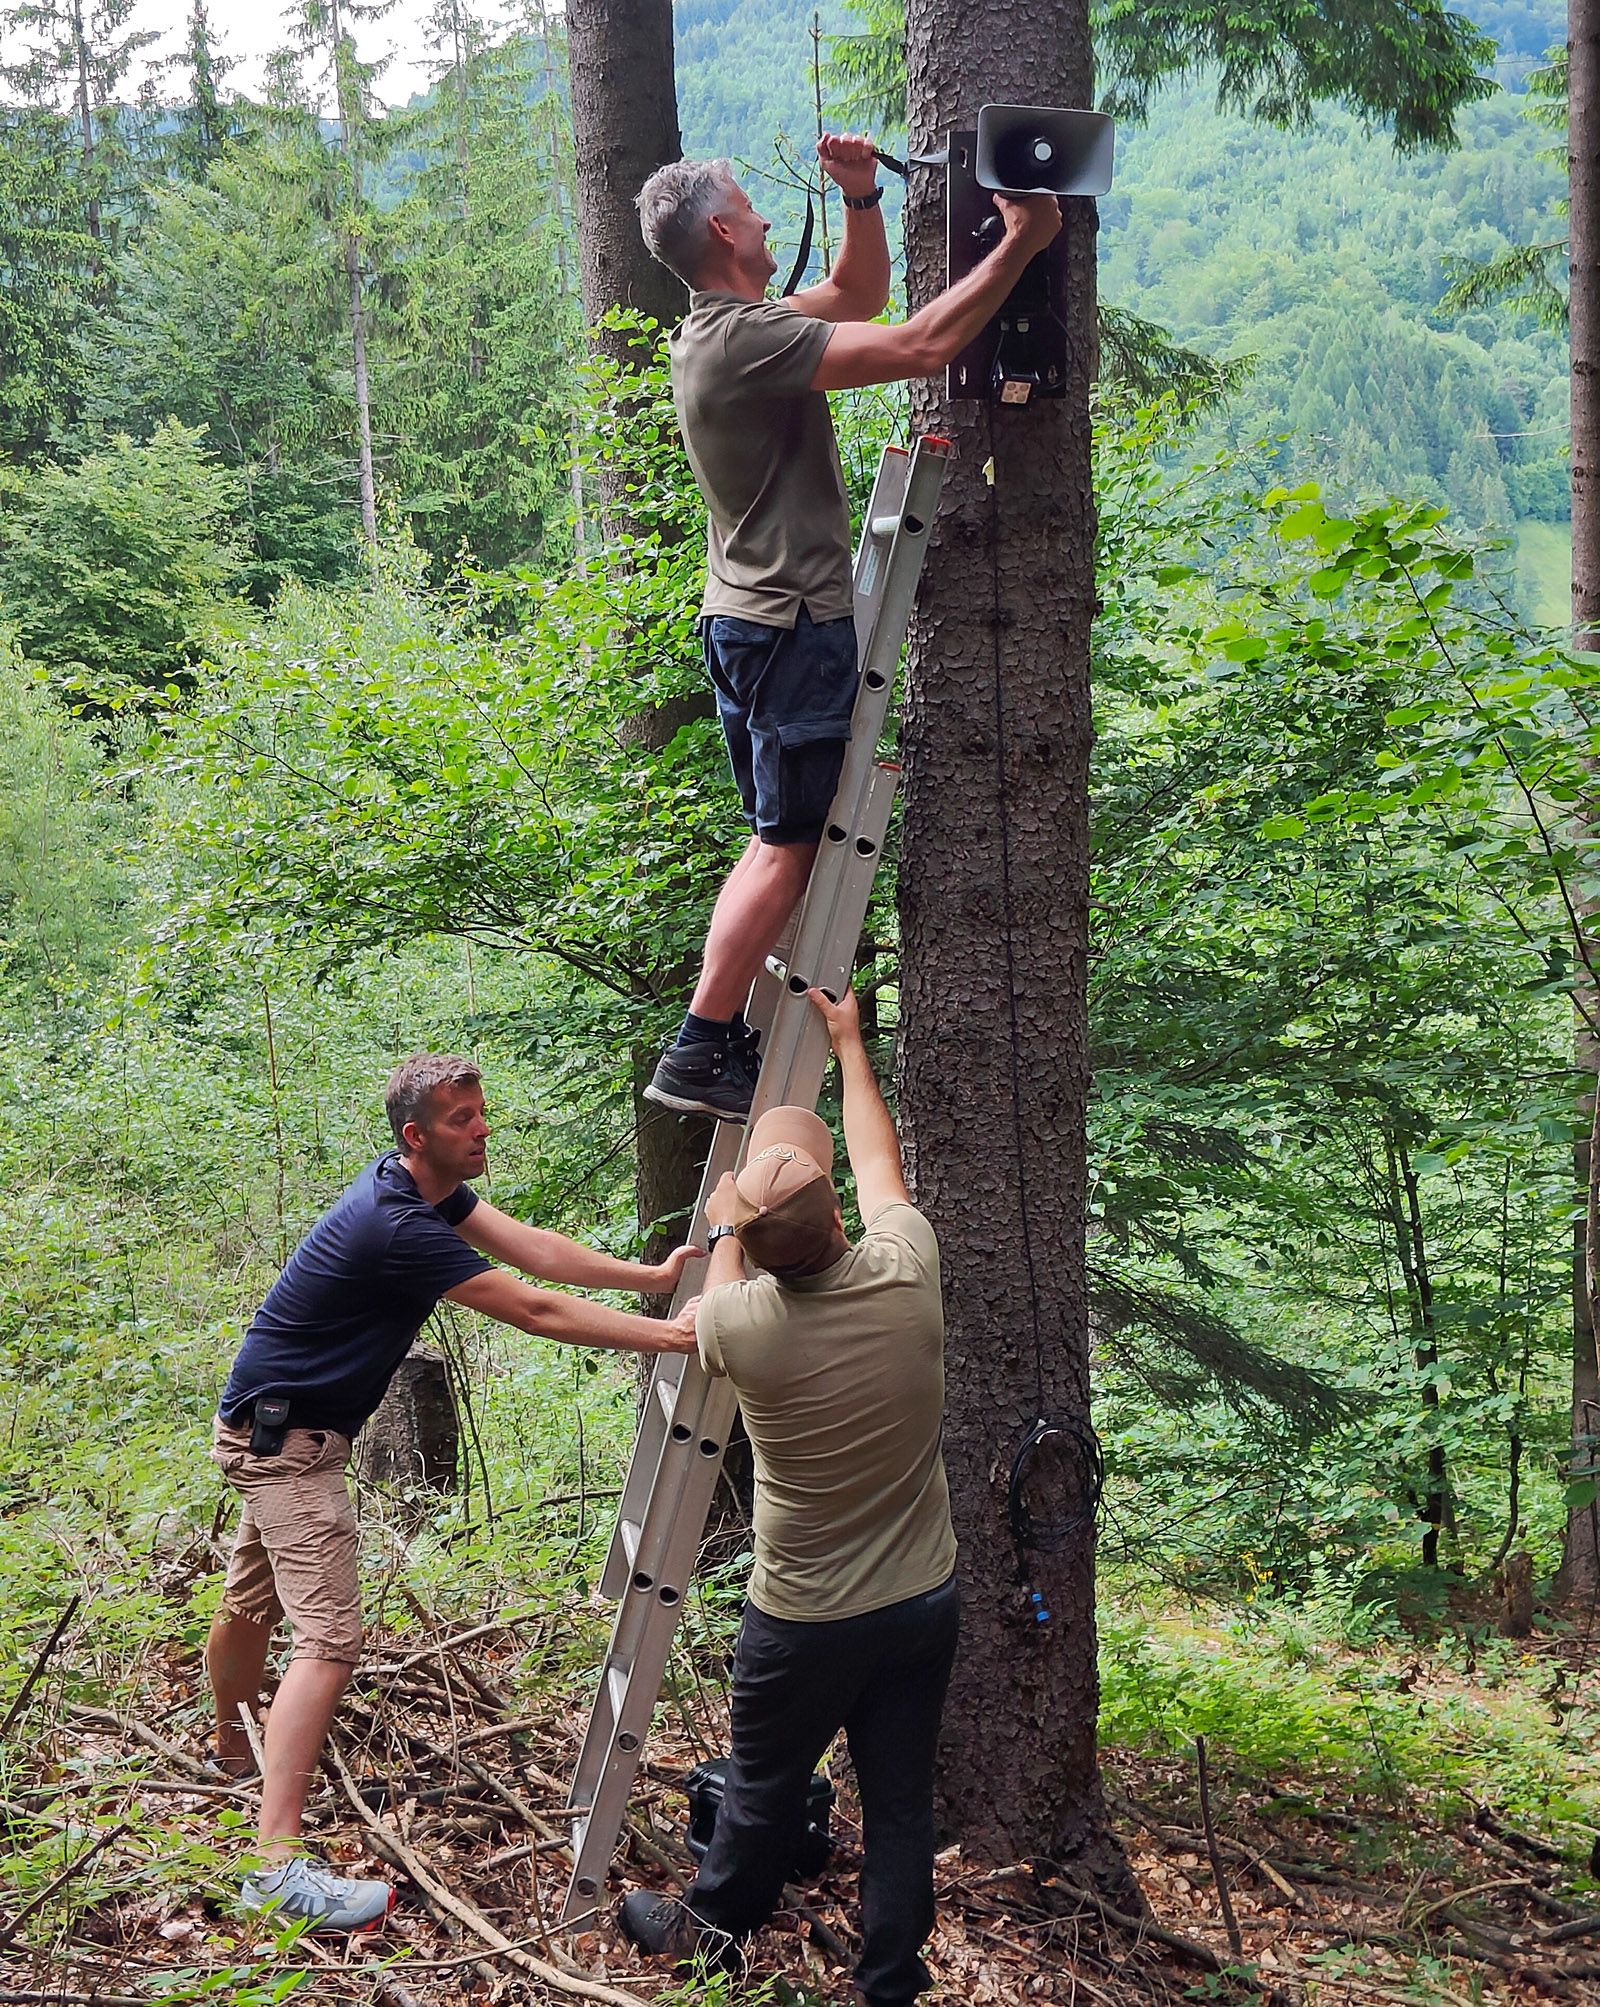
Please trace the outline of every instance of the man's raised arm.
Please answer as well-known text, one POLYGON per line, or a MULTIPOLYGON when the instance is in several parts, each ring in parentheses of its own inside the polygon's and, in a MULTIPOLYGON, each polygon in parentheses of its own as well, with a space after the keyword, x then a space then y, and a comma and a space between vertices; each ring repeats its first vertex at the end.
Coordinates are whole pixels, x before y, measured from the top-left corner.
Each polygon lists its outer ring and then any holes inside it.
POLYGON ((851 207, 877 189, 877 157, 870 139, 864 136, 823 134, 816 143, 820 164, 846 200, 842 241, 829 276, 816 285, 789 296, 788 305, 811 317, 838 323, 872 321, 883 309, 889 296, 891 268, 880 200, 869 207, 851 207))
POLYGON ((827 1023, 831 1044, 839 1065, 843 1095, 843 1125, 847 1154, 856 1183, 858 1206, 864 1228, 884 1205, 896 1202, 909 1203, 897 1132, 881 1095, 861 1036, 857 998, 851 989, 836 1003, 815 987, 807 995, 827 1023))
POLYGON ((811 385, 812 390, 832 391, 936 374, 959 354, 1001 307, 1031 259, 1051 243, 1062 227, 1059 204, 1054 196, 996 197, 994 201, 1006 228, 1000 244, 968 274, 903 323, 891 326, 844 324, 835 328, 819 361, 811 385))

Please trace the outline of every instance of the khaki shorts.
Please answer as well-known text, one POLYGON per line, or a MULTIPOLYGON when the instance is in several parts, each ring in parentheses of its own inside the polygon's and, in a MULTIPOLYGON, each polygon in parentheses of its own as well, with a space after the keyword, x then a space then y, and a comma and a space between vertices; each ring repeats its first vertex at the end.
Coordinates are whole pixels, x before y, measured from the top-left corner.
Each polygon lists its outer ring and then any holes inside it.
POLYGON ((349 1437, 330 1431, 290 1428, 278 1456, 257 1456, 249 1450, 250 1433, 217 1419, 212 1456, 243 1500, 243 1512, 230 1559, 222 1600, 224 1612, 270 1627, 287 1615, 292 1637, 291 1658, 310 1658, 355 1665, 362 1641, 355 1510, 343 1475, 353 1450, 349 1437))

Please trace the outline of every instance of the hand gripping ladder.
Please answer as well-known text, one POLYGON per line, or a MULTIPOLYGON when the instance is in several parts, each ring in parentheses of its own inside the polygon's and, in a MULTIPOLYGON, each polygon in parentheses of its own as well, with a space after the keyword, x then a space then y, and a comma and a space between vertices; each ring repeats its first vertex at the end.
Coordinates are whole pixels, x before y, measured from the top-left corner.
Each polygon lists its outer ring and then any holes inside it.
MULTIPOLYGON (((844 767, 807 889, 788 933, 753 989, 747 1020, 761 1032, 762 1064, 750 1120, 772 1105, 816 1102, 829 1054, 825 1029, 804 994, 813 984, 838 995, 848 981, 890 815, 899 769, 879 762, 877 752, 950 448, 943 439, 924 437, 911 450, 884 449, 853 570, 860 678, 844 767)), ((627 1803, 738 1404, 728 1380, 708 1377, 694 1355, 662 1355, 651 1377, 601 1587, 620 1604, 570 1793, 573 1869, 560 1920, 567 1924, 593 1912, 623 1830, 627 1803)), ((717 1123, 693 1219, 692 1238, 704 1237, 706 1202, 725 1172, 736 1168, 747 1132, 737 1124, 717 1123)), ((700 1290, 705 1265, 695 1263, 680 1281, 673 1308, 700 1290)))

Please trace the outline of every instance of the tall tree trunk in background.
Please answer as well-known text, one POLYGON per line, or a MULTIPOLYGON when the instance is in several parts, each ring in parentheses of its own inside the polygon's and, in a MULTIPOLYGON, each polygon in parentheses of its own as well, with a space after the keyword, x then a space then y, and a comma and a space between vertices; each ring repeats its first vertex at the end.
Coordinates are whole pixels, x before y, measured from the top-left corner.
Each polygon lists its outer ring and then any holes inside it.
POLYGON ((1384 1135, 1389 1204, 1396 1257, 1405 1288, 1414 1364, 1421 1379, 1421 1399, 1425 1416, 1436 1438, 1428 1447, 1426 1480, 1419 1513, 1424 1529, 1421 1551, 1422 1566, 1438 1568, 1441 1530, 1454 1521, 1449 1499, 1447 1459, 1442 1441, 1437 1439, 1441 1399, 1433 1370, 1439 1363, 1438 1335, 1433 1286, 1420 1201, 1419 1181, 1404 1143, 1386 1125, 1384 1135))
POLYGON ((352 347, 354 395, 358 430, 358 484, 363 538, 370 551, 376 546, 375 480, 372 443, 370 394, 360 244, 353 231, 346 231, 343 247, 352 347))
MULTIPOLYGON (((1097 1687, 1093 1526, 1027 1564, 1054 1617, 1037 1625, 1001 1558, 1013 1551, 1006 1488, 1011 1461, 1039 1415, 1084 1422, 1089 1414, 1089 1342, 1084 1260, 1090 630, 1096 606, 1089 394, 1095 367, 1095 206, 1081 198, 1066 203, 1071 309, 1068 395, 1019 410, 942 401, 942 382, 913 386, 915 419, 957 445, 922 583, 912 637, 904 731, 905 819, 899 895, 902 930, 900 1113, 912 1186, 940 1235, 948 1326, 946 1454, 960 1546, 965 1635, 945 1718, 940 1787, 942 1825, 983 1858, 1047 1858, 1132 1905, 1140 1898, 1106 1817, 1096 1757, 1097 1687)), ((907 0, 908 114, 913 147, 937 145, 986 100, 1089 105, 1093 76, 1086 0, 907 0)), ((911 305, 938 293, 946 279, 943 176, 915 174, 906 215, 911 305)), ((1047 1476, 1037 1509, 1053 1517, 1064 1498, 1047 1476)))
MULTIPOLYGON (((592 328, 612 306, 622 305, 672 326, 682 315, 687 299, 681 282, 651 257, 643 245, 634 198, 650 172, 682 155, 677 114, 671 0, 568 0, 566 12, 578 207, 581 290, 586 321, 592 328)), ((597 345, 621 363, 629 361, 630 347, 622 336, 601 334, 597 345)))
POLYGON ((353 42, 342 24, 338 0, 331 0, 328 17, 340 145, 347 166, 350 213, 343 231, 342 255, 346 281, 352 352, 354 397, 357 417, 358 485, 363 537, 369 551, 375 549, 377 536, 370 394, 364 297, 363 248, 356 226, 365 206, 359 140, 364 117, 353 42))
POLYGON ((71 17, 76 76, 74 103, 79 122, 82 165, 87 190, 86 219, 89 236, 98 244, 102 235, 100 205, 97 187, 94 126, 91 93, 89 53, 84 24, 81 0, 74 0, 71 17))
MULTIPOLYGON (((1571 617, 1573 647, 1600 649, 1600 0, 1568 0, 1568 113, 1571 497, 1572 544, 1571 617)), ((1580 1214, 1574 1263, 1572 1385, 1572 1472, 1577 1479, 1593 1471, 1600 1434, 1600 1375, 1596 1359, 1595 1268, 1600 1252, 1593 1244, 1600 1156, 1587 1138, 1574 1151, 1580 1214)), ((1562 1561, 1555 1585, 1557 1594, 1593 1601, 1600 1595, 1600 1516, 1592 1500, 1569 1510, 1562 1561)), ((1575 1062, 1589 1084, 1584 1110, 1593 1118, 1600 1046, 1581 1015, 1576 1032, 1575 1062)), ((1600 1004, 1591 985, 1586 999, 1591 1020, 1600 1004)), ((1592 828, 1600 803, 1594 803, 1588 817, 1592 828)))
MULTIPOLYGON (((597 324, 616 305, 626 306, 670 326, 680 319, 688 300, 681 282, 649 255, 642 238, 634 197, 652 171, 682 154, 675 96, 671 0, 567 0, 566 23, 574 147, 581 293, 584 318, 597 348, 623 366, 637 360, 626 336, 597 330, 597 324)), ((705 1124, 686 1120, 641 1099, 658 1055, 654 1048, 634 1051, 634 1106, 638 1129, 636 1192, 640 1222, 666 1221, 666 1231, 652 1235, 645 1256, 652 1259, 682 1236, 683 1215, 692 1206, 705 1154, 705 1124)), ((637 721, 637 741, 649 752, 663 747, 699 705, 647 707, 637 721)), ((602 468, 600 505, 609 530, 627 526, 627 496, 602 468)), ((689 967, 657 973, 662 989, 687 988, 692 971, 689 967)))

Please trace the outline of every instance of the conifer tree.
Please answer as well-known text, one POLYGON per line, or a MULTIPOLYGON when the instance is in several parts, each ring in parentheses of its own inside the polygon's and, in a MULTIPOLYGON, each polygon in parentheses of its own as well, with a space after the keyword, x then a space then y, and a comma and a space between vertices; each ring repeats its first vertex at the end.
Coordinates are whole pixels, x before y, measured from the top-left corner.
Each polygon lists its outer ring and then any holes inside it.
POLYGON ((20 47, 21 53, 0 65, 0 81, 29 105, 42 112, 69 109, 77 140, 76 187, 88 234, 94 240, 101 272, 139 198, 134 144, 138 129, 127 88, 136 57, 157 38, 153 31, 130 28, 136 0, 22 0, 0 12, 0 42, 20 47))

